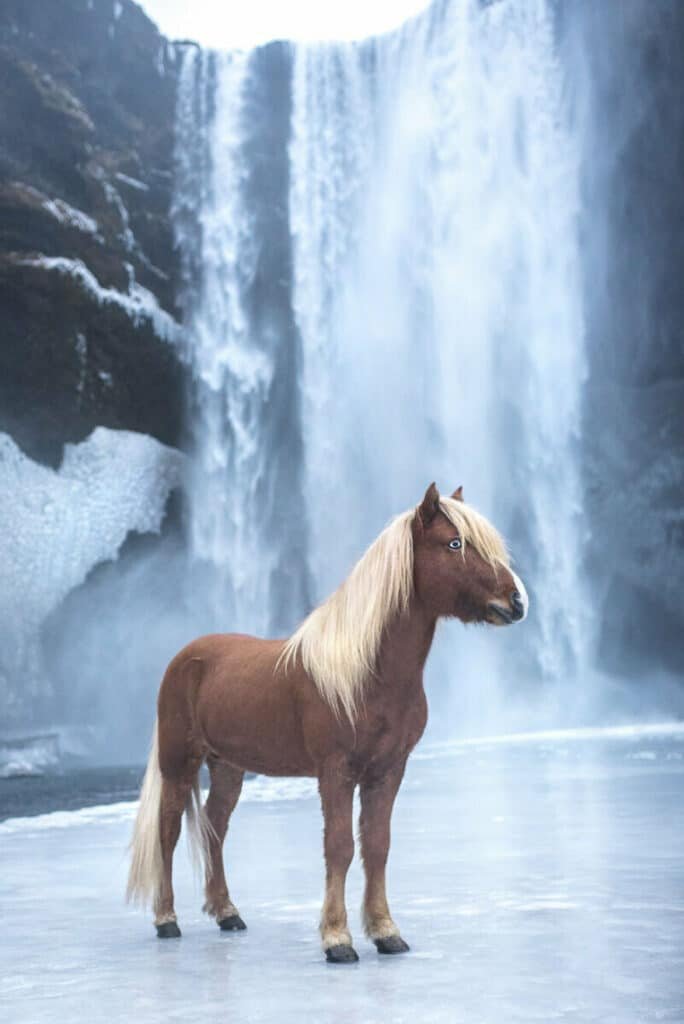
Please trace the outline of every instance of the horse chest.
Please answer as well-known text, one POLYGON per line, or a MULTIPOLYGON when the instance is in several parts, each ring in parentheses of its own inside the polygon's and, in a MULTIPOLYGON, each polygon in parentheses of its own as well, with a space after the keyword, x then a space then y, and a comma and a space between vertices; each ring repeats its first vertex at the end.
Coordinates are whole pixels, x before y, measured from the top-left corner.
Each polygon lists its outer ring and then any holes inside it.
POLYGON ((424 692, 421 687, 420 692, 411 696, 411 699, 379 706, 371 702, 358 726, 354 754, 360 764, 377 768, 381 768, 407 756, 421 737, 427 721, 427 705, 424 692))

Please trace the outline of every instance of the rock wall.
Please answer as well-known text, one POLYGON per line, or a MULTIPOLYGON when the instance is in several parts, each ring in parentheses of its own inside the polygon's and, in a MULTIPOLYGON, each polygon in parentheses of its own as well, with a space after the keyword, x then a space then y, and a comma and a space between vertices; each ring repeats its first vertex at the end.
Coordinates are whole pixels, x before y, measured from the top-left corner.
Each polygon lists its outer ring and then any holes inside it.
POLYGON ((575 95, 579 122, 584 126, 583 195, 583 236, 589 367, 585 396, 584 451, 591 539, 587 568, 596 588, 598 658, 606 669, 647 679, 661 669, 684 673, 684 612, 680 594, 684 565, 684 291, 681 284, 684 259, 684 76, 680 51, 684 37, 684 5, 677 0, 623 0, 611 3, 579 2, 562 4, 567 59, 576 82, 585 82, 575 95))
POLYGON ((172 184, 176 53, 132 0, 5 0, 0 11, 0 306, 3 326, 0 350, 0 429, 11 433, 27 455, 55 465, 66 441, 81 441, 96 425, 137 430, 174 445, 180 437, 183 400, 182 371, 175 351, 161 335, 173 331, 178 272, 169 216, 172 184))
MULTIPOLYGON (((131 531, 155 534, 164 525, 165 538, 147 537, 146 558, 136 560, 136 592, 151 621, 160 619, 161 572, 180 545, 173 529, 179 510, 168 516, 167 496, 180 484, 182 460, 175 448, 182 439, 186 381, 179 356, 178 269, 171 224, 177 54, 132 0, 5 0, 0 9, 0 472, 4 492, 2 619, 3 652, 0 656, 0 703, 5 727, 81 720, 68 699, 76 694, 86 710, 90 705, 74 686, 94 623, 102 622, 112 638, 117 585, 130 563, 131 531), (51 635, 44 622, 60 616, 66 595, 80 602, 78 619, 67 632, 63 619, 51 635), (104 596, 98 588, 98 570, 123 549, 123 560, 108 564, 113 582, 104 596), (58 670, 61 647, 68 644, 69 669, 63 680, 58 670)), ((125 707, 120 652, 130 638, 118 635, 105 652, 102 640, 92 694, 101 693, 103 672, 109 677, 105 693, 125 707)), ((162 646, 149 666, 139 656, 149 645, 150 626, 132 655, 138 680, 156 680, 171 652, 162 646)))

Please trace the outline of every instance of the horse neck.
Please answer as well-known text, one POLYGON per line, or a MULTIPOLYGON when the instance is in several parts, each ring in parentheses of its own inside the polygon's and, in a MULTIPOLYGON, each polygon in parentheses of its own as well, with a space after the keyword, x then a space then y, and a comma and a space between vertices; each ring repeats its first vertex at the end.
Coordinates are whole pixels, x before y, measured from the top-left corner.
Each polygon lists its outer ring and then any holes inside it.
POLYGON ((378 675, 390 686, 403 689, 421 687, 424 665, 430 650, 434 635, 436 624, 436 617, 429 613, 418 599, 413 595, 406 610, 391 621, 386 628, 378 661, 378 675))

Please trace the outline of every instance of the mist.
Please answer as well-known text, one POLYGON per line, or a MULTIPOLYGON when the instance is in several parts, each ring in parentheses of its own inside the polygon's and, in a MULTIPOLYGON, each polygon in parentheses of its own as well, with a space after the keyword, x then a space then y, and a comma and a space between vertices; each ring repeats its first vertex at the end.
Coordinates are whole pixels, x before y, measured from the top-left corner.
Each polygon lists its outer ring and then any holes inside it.
MULTIPOLYGON (((158 333, 182 374, 181 428, 169 447, 142 433, 133 459, 116 430, 73 441, 59 469, 3 446, 5 563, 2 680, 8 732, 57 731, 63 751, 109 763, 141 760, 149 739, 158 685, 168 660, 195 635, 216 630, 285 635, 338 584, 391 516, 416 504, 433 478, 446 494, 462 483, 466 497, 502 530, 531 597, 531 613, 523 631, 490 631, 443 623, 427 672, 433 736, 440 738, 678 717, 684 704, 677 573, 682 564, 682 482, 680 241, 681 101, 684 86, 673 48, 682 26, 679 9, 638 0, 612 5, 454 1, 433 6, 395 32, 361 42, 274 44, 232 54, 165 42, 160 58, 173 102, 169 224, 177 265, 166 322, 150 304, 124 312, 158 333), (88 453, 94 452, 102 483, 94 484, 88 453)), ((127 186, 137 203, 145 191, 127 186)))

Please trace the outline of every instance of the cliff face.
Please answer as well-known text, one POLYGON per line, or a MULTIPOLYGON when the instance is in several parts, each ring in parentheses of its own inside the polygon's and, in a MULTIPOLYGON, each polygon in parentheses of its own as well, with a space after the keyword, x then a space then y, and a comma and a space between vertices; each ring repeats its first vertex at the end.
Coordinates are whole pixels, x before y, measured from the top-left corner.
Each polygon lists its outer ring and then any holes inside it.
POLYGON ((684 6, 676 0, 630 0, 600 4, 585 0, 578 4, 564 4, 570 65, 579 69, 588 92, 576 98, 586 132, 583 142, 583 238, 587 327, 588 377, 585 391, 584 458, 591 540, 587 561, 595 586, 600 660, 608 670, 644 675, 645 668, 684 671, 684 616, 680 594, 684 565, 684 297, 681 283, 684 257, 684 83, 680 44, 684 36, 684 6))
POLYGON ((97 425, 141 431, 172 445, 178 442, 181 428, 182 372, 170 340, 175 330, 177 271, 170 220, 176 70, 175 53, 132 0, 59 0, 5 0, 0 15, 0 307, 3 313, 0 352, 0 430, 9 431, 29 456, 54 464, 59 461, 64 442, 81 440, 97 425))

